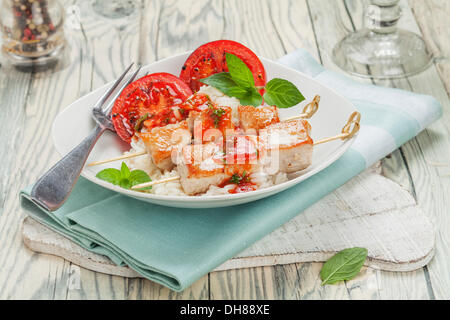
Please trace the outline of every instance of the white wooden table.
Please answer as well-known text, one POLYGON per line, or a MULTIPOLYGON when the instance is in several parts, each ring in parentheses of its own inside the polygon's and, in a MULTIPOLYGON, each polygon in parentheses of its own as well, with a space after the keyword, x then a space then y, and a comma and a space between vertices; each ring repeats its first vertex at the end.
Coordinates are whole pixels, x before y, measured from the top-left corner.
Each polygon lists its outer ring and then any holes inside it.
POLYGON ((364 0, 245 0, 184 0, 178 1, 156 0, 137 0, 142 9, 125 21, 106 20, 86 10, 89 1, 66 0, 64 4, 67 10, 66 25, 70 47, 64 68, 38 73, 21 73, 4 64, 0 68, 0 205, 0 299, 220 299, 450 299, 450 114, 449 92, 450 88, 450 23, 450 0, 402 0, 404 14, 400 26, 422 34, 437 58, 433 67, 420 75, 396 81, 371 81, 378 84, 432 95, 443 103, 444 117, 415 139, 382 161, 384 174, 407 188, 437 227, 436 256, 427 267, 411 273, 393 273, 366 269, 354 280, 337 285, 321 287, 318 275, 322 264, 307 263, 216 272, 204 277, 180 294, 147 280, 115 277, 86 270, 55 256, 35 254, 25 248, 21 240, 20 222, 24 215, 18 200, 19 190, 36 180, 41 173, 59 159, 50 140, 50 124, 60 110, 79 97, 113 79, 132 61, 144 64, 192 49, 205 42, 221 38, 233 39, 244 43, 264 57, 276 59, 300 47, 306 48, 329 69, 336 69, 331 60, 331 49, 349 30, 360 28, 364 0))

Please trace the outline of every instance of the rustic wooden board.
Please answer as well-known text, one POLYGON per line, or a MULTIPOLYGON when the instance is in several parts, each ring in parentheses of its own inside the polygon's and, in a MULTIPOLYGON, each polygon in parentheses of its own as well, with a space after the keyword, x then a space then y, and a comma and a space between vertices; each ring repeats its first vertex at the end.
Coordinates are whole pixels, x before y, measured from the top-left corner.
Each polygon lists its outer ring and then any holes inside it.
MULTIPOLYGON (((405 190, 397 184, 383 177, 372 169, 360 175, 289 222, 232 259, 219 266, 215 271, 266 266, 282 265, 303 262, 323 262, 342 249, 359 246, 367 248, 369 253, 366 265, 376 269, 392 271, 413 271, 423 267, 431 260, 434 254, 435 234, 432 224, 415 202, 414 198, 405 190)), ((134 278, 140 276, 130 268, 116 266, 107 258, 90 252, 28 217, 23 221, 23 239, 28 248, 34 251, 59 256, 75 264, 91 270, 108 274, 134 278)))

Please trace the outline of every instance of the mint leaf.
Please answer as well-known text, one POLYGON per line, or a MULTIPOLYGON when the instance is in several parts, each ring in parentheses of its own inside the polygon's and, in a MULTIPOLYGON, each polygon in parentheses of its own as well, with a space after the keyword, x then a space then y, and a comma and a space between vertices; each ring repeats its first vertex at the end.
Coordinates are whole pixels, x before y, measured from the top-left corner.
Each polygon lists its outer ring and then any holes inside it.
MULTIPOLYGON (((146 172, 140 170, 136 170, 130 171, 127 165, 123 161, 120 170, 113 168, 105 169, 97 173, 96 177, 100 179, 111 183, 119 186, 125 189, 131 189, 131 187, 139 184, 152 181, 146 172)), ((139 189, 142 190, 148 190, 152 188, 150 187, 139 189)))
POLYGON ((341 251, 327 261, 323 266, 320 274, 322 281, 322 285, 329 284, 334 284, 340 281, 349 280, 353 279, 360 271, 367 257, 368 251, 364 248, 352 248, 341 251))
MULTIPOLYGON (((151 179, 146 172, 145 172, 141 170, 133 170, 131 173, 129 178, 131 182, 131 186, 133 186, 151 181, 151 179)), ((149 190, 153 187, 149 187, 140 189, 138 190, 149 190)))
POLYGON ((122 178, 119 182, 119 186, 125 189, 131 189, 132 184, 130 180, 131 179, 126 178, 122 178))
POLYGON ((255 87, 254 77, 251 71, 245 63, 241 59, 234 55, 230 53, 226 53, 226 60, 228 69, 231 76, 235 83, 240 86, 246 88, 251 88, 255 87))
POLYGON ((121 178, 121 174, 120 170, 112 168, 108 169, 105 169, 97 173, 96 177, 100 179, 111 183, 117 185, 119 182, 121 178))
POLYGON ((304 96, 300 92, 295 85, 288 81, 283 79, 275 78, 268 82, 265 88, 264 100, 267 104, 281 108, 289 108, 296 105, 305 100, 304 96))
POLYGON ((128 167, 125 162, 122 162, 121 171, 120 169, 121 174, 121 178, 124 179, 128 178, 130 175, 130 171, 128 167))

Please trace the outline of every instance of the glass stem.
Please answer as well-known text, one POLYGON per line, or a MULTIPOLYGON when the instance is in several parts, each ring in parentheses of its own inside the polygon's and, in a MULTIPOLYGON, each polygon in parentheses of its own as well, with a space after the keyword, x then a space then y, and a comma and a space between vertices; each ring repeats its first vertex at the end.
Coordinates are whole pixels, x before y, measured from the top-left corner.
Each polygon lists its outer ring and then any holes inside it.
POLYGON ((371 4, 367 7, 365 15, 365 26, 370 30, 376 33, 386 34, 393 33, 397 30, 397 24, 402 15, 402 11, 399 5, 399 0, 371 0, 371 4))

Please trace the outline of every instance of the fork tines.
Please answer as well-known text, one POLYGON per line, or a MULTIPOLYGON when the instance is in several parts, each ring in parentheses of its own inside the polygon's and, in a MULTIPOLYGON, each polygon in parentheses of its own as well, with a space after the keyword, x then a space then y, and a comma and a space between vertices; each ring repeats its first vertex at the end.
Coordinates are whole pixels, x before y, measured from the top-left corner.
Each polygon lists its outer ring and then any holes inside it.
POLYGON ((141 69, 140 66, 125 83, 118 89, 117 88, 128 73, 134 64, 133 62, 115 82, 109 90, 102 95, 95 105, 94 108, 95 111, 100 111, 106 115, 110 115, 109 114, 112 108, 114 102, 119 96, 125 87, 127 86, 135 80, 141 69), (109 99, 111 101, 108 105, 104 106, 109 99))

